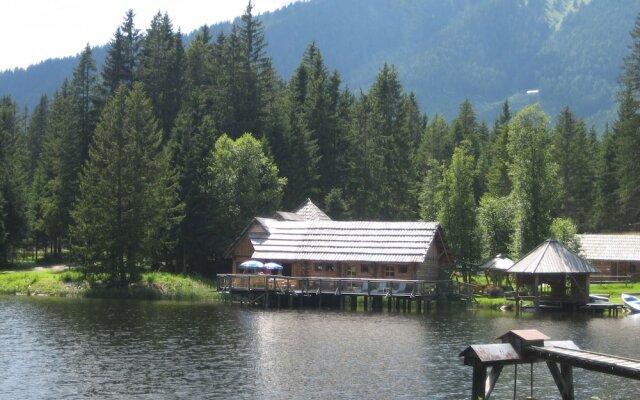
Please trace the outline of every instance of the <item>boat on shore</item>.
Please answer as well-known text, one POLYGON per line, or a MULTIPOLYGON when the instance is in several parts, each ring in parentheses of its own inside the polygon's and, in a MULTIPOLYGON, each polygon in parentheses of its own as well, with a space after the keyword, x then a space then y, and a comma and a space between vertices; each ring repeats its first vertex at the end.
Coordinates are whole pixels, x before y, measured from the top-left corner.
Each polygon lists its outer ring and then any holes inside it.
POLYGON ((622 293, 621 296, 623 302, 626 307, 633 313, 640 313, 640 298, 634 295, 625 293, 622 293))

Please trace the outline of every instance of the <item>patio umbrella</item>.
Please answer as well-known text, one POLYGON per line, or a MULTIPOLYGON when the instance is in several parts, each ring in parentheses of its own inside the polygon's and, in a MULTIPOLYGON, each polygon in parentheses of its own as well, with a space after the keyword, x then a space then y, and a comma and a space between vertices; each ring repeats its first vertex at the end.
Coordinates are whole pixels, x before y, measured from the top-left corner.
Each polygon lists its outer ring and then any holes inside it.
POLYGON ((262 262, 254 260, 250 260, 242 263, 239 266, 240 269, 251 270, 261 269, 264 268, 264 264, 262 262))
POLYGON ((283 266, 279 264, 273 262, 269 262, 264 264, 264 268, 268 269, 269 270, 282 270, 283 268, 283 266))

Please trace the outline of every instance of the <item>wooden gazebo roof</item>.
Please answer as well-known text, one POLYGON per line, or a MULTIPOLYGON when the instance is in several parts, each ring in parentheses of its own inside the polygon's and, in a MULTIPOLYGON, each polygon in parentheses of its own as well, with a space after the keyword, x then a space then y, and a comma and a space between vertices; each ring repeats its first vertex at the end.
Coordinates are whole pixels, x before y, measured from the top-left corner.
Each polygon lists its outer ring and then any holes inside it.
POLYGON ((512 267, 507 270, 508 273, 519 274, 585 274, 596 273, 600 272, 587 261, 553 238, 550 238, 515 263, 512 267))

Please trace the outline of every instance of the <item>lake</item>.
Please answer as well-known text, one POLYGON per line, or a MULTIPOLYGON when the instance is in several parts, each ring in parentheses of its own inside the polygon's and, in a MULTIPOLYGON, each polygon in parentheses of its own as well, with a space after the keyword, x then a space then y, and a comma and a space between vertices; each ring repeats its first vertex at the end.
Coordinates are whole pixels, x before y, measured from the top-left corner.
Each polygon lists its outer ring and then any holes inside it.
MULTIPOLYGON (((466 310, 453 308, 418 314, 329 311, 311 309, 266 311, 227 304, 21 297, 0 297, 0 398, 42 399, 79 398, 188 398, 272 399, 381 398, 465 399, 470 397, 472 367, 464 366, 458 355, 468 344, 493 343, 496 337, 512 329, 537 329, 556 340, 572 340, 583 349, 640 359, 640 316, 600 317, 525 314, 517 318, 511 313, 466 310)), ((640 392, 640 382, 574 368, 575 398, 627 399, 636 398, 640 392)), ((559 396, 545 363, 534 365, 533 395, 538 399, 555 399, 559 396)), ((503 371, 493 395, 495 399, 513 398, 514 366, 503 371)), ((527 398, 530 390, 530 366, 520 366, 517 375, 517 398, 527 398)))

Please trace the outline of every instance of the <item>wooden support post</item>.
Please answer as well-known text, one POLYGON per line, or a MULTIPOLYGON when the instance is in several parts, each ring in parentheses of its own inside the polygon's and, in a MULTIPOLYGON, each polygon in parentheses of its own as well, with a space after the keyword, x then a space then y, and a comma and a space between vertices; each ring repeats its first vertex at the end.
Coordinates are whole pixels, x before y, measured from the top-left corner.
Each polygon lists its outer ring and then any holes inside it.
POLYGON ((412 310, 412 303, 411 299, 407 299, 407 310, 410 314, 412 310))
POLYGON ((416 301, 416 311, 417 313, 421 313, 422 311, 422 299, 418 298, 416 301))
POLYGON ((344 297, 341 293, 339 296, 340 297, 339 299, 340 305, 339 303, 340 310, 344 310, 344 297))
POLYGON ((485 391, 483 399, 488 399, 495 386, 504 366, 500 365, 495 365, 497 366, 493 366, 488 377, 486 379, 485 387, 485 391))
POLYGON ((472 389, 471 400, 485 400, 485 389, 487 374, 487 368, 484 366, 474 366, 473 369, 472 385, 472 389))
POLYGON ((367 311, 368 309, 368 304, 369 296, 365 295, 364 298, 364 310, 367 311))
POLYGON ((391 312, 393 300, 394 299, 393 297, 389 297, 387 300, 387 311, 390 312, 391 312))
POLYGON ((561 364, 560 369, 555 362, 547 361, 546 363, 550 371, 555 383, 559 390, 563 400, 575 400, 574 393, 573 384, 573 380, 572 367, 569 365, 561 364))

